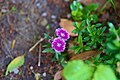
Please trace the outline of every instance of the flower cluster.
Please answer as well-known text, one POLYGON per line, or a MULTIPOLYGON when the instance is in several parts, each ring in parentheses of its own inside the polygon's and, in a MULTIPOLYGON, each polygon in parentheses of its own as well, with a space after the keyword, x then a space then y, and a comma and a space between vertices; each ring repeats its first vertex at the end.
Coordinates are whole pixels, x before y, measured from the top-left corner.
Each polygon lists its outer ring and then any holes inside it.
POLYGON ((57 52, 63 52, 65 50, 66 42, 64 41, 67 41, 70 37, 69 33, 64 29, 63 28, 59 28, 55 30, 57 31, 56 32, 57 38, 54 38, 52 42, 52 48, 57 52))

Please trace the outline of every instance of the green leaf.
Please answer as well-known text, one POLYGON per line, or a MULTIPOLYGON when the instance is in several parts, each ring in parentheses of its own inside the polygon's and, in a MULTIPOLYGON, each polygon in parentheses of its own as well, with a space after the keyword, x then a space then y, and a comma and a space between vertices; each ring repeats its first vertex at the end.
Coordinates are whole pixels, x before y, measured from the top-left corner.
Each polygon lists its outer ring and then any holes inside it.
POLYGON ((76 34, 80 32, 79 31, 78 29, 74 29, 73 31, 72 29, 72 33, 76 34))
POLYGON ((84 61, 78 60, 73 60, 75 61, 68 62, 68 63, 65 67, 63 71, 63 76, 64 76, 66 80, 91 80, 91 78, 93 74, 94 68, 91 67, 84 63, 82 62, 84 61))
POLYGON ((21 55, 23 56, 19 56, 12 60, 8 66, 7 67, 7 71, 6 69, 5 75, 9 74, 7 73, 12 71, 16 68, 18 68, 18 67, 23 65, 24 63, 24 56, 26 55, 21 55))
POLYGON ((80 53, 80 51, 82 47, 81 46, 77 46, 79 47, 75 49, 75 54, 80 53))
POLYGON ((59 56, 56 52, 55 54, 55 57, 58 61, 59 57, 59 56))
POLYGON ((50 43, 46 43, 46 44, 41 47, 47 48, 45 47, 51 47, 51 44, 50 43))
POLYGON ((90 24, 90 20, 88 19, 86 19, 87 26, 90 27, 91 25, 90 24))
POLYGON ((91 58, 94 60, 94 63, 98 63, 100 58, 100 54, 99 54, 94 58, 95 57, 91 58))
POLYGON ((112 50, 117 50, 117 47, 115 46, 111 43, 107 43, 107 47, 112 50))
POLYGON ((98 22, 98 16, 96 14, 92 14, 91 16, 91 20, 95 23, 98 22))
POLYGON ((97 66, 97 69, 94 74, 93 80, 117 80, 115 75, 113 71, 109 66, 105 65, 101 65, 97 66))
POLYGON ((78 46, 71 46, 70 49, 74 50, 80 47, 78 46))
POLYGON ((111 2, 114 9, 115 11, 116 9, 115 0, 107 0, 111 2))
POLYGON ((119 42, 116 38, 116 40, 113 40, 114 45, 119 48, 118 49, 120 48, 120 40, 119 42))
POLYGON ((101 34, 100 34, 101 36, 106 29, 106 26, 104 26, 101 30, 101 34))
POLYGON ((115 55, 115 59, 116 57, 119 61, 120 59, 120 52, 119 52, 115 55))
POLYGON ((17 9, 14 5, 11 9, 11 10, 16 11, 17 9))
POLYGON ((81 31, 85 26, 86 22, 84 19, 80 24, 80 26, 78 27, 81 31))
POLYGON ((81 45, 81 48, 83 44, 82 40, 82 36, 80 35, 78 37, 78 41, 80 47, 81 45))
POLYGON ((115 33, 113 34, 117 35, 117 32, 113 24, 109 22, 108 23, 109 27, 110 27, 109 31, 115 33))
POLYGON ((48 34, 44 33, 44 38, 49 39, 50 39, 50 36, 48 34))
POLYGON ((78 22, 74 22, 72 23, 74 27, 78 29, 79 27, 79 26, 78 22))
POLYGON ((99 6, 99 4, 94 3, 87 6, 87 7, 91 13, 92 10, 93 11, 95 11, 99 6))
POLYGON ((103 25, 101 23, 97 23, 95 26, 95 27, 99 27, 103 25))
POLYGON ((54 53, 54 50, 51 48, 46 48, 41 52, 46 53, 50 53, 48 52, 53 53, 54 53))
POLYGON ((70 13, 74 16, 76 16, 78 12, 79 11, 75 10, 70 13))

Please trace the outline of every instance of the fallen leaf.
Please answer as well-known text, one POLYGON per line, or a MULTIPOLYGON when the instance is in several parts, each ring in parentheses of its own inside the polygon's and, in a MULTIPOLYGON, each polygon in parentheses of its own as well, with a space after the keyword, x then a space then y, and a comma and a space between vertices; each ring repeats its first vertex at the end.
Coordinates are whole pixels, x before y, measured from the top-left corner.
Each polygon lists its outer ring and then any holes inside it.
POLYGON ((10 72, 14 70, 14 69, 19 67, 23 65, 24 63, 24 56, 26 55, 21 55, 23 56, 19 56, 12 60, 8 66, 7 67, 7 71, 6 69, 5 75, 7 75, 9 71, 10 72))
POLYGON ((60 26, 69 32, 70 36, 76 36, 78 35, 71 32, 75 29, 75 28, 72 23, 72 21, 65 19, 61 19, 60 26))
POLYGON ((102 51, 97 51, 89 50, 91 51, 87 51, 79 54, 74 55, 70 60, 85 60, 95 56, 97 56, 97 55, 102 53, 102 51))
POLYGON ((57 71, 55 75, 54 76, 54 80, 59 80, 63 77, 61 75, 62 71, 57 71))

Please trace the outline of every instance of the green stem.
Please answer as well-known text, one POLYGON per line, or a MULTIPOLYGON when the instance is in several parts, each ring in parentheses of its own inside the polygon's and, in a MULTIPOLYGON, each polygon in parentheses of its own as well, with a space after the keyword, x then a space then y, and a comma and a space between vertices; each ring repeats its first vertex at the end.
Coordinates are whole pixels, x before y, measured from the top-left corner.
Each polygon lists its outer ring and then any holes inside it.
POLYGON ((100 15, 109 3, 109 1, 106 1, 106 2, 103 6, 98 14, 99 15, 100 15))

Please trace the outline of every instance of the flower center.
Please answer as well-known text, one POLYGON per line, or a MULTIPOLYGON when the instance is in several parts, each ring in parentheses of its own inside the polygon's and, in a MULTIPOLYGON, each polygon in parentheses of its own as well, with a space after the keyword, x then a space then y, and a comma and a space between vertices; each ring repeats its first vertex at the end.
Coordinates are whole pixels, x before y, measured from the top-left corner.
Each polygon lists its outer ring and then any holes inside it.
POLYGON ((60 33, 62 34, 60 35, 64 37, 66 35, 64 33, 60 33))
POLYGON ((62 45, 59 43, 57 43, 57 46, 60 47, 62 45))

